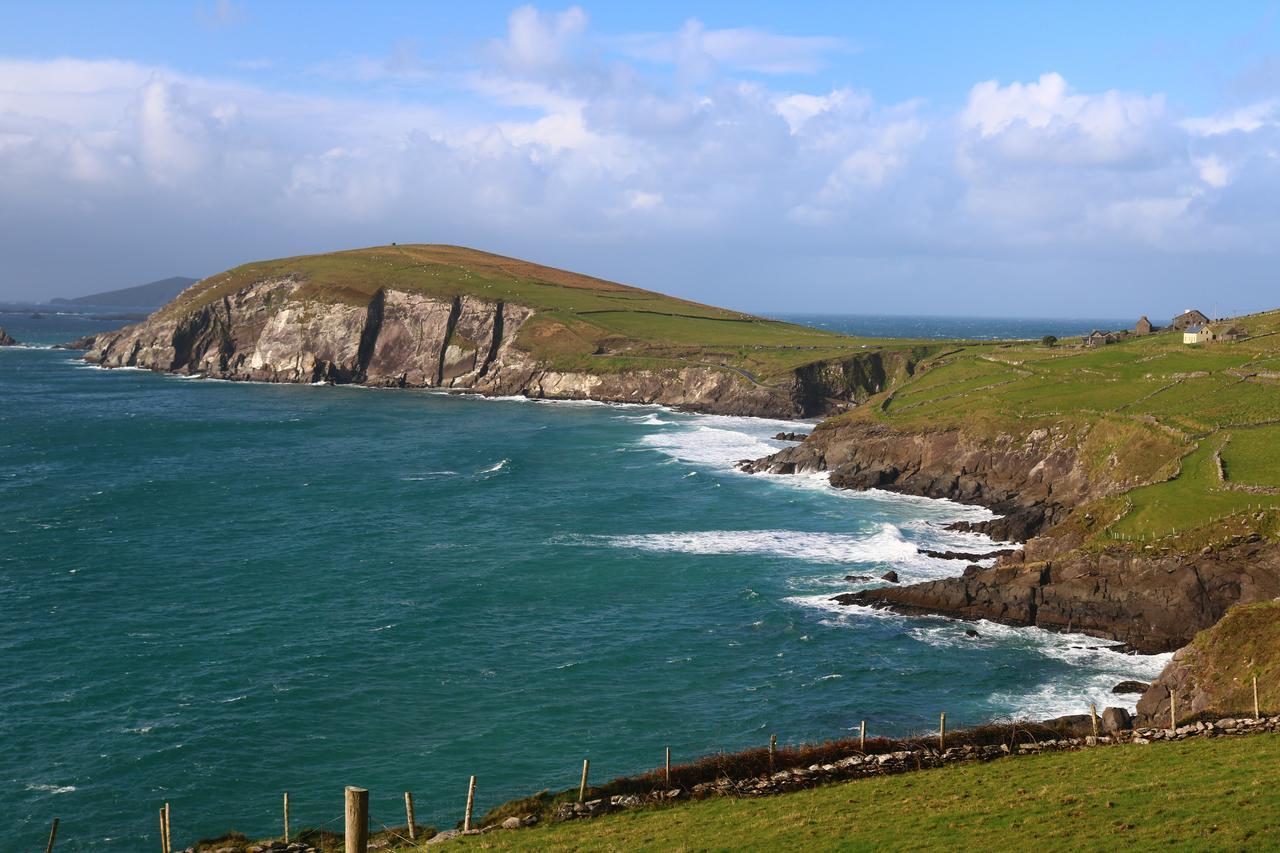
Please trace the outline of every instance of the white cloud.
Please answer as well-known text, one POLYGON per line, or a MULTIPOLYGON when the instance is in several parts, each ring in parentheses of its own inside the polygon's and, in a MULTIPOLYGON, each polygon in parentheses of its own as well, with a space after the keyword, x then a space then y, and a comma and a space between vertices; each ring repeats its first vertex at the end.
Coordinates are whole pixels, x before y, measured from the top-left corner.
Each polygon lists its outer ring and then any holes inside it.
POLYGON ((495 44, 495 53, 508 69, 522 73, 536 73, 555 69, 567 60, 576 41, 587 31, 588 15, 579 7, 575 6, 561 12, 546 13, 527 5, 516 9, 509 15, 506 39, 495 44))
POLYGON ((1267 100, 1233 110, 1206 117, 1186 119, 1180 124, 1186 129, 1196 136, 1212 137, 1236 132, 1251 133, 1268 126, 1276 126, 1280 119, 1280 100, 1267 100))
POLYGON ((960 122, 988 146, 999 146, 1004 157, 1063 162, 1115 162, 1138 155, 1150 146, 1153 131, 1166 120, 1164 98, 1111 91, 1095 94, 1074 93, 1059 73, 1046 73, 1033 83, 1014 82, 1002 88, 996 81, 987 81, 973 86, 960 122))
POLYGON ((717 64, 732 70, 772 74, 808 74, 823 68, 829 54, 851 51, 851 47, 846 40, 827 36, 788 36, 753 28, 708 29, 698 20, 690 19, 675 34, 653 33, 632 35, 617 40, 623 51, 634 58, 680 66, 688 74, 699 76, 709 73, 717 64))
POLYGON ((1222 188, 1230 183, 1230 172, 1224 163, 1215 154, 1200 158, 1196 158, 1192 161, 1198 169, 1201 180, 1211 187, 1222 188))
MULTIPOLYGON (((809 70, 841 45, 822 37, 784 37, 747 29, 707 30, 693 21, 677 34, 622 39, 628 61, 609 51, 618 41, 594 35, 581 8, 549 13, 523 6, 510 14, 505 36, 442 76, 410 41, 393 46, 385 58, 342 60, 331 68, 349 82, 365 81, 378 96, 333 98, 186 74, 168 68, 113 60, 0 61, 0 249, 13 268, 44 231, 83 227, 82 238, 131 223, 110 248, 124 256, 154 251, 157 243, 200 246, 217 242, 227 262, 321 247, 396 240, 470 242, 515 252, 518 241, 561 252, 633 253, 647 263, 674 256, 677 247, 732 256, 724 275, 735 282, 763 275, 759 265, 739 260, 764 241, 783 257, 893 255, 904 263, 1025 251, 1076 258, 1113 258, 1122 253, 1265 252, 1280 244, 1274 197, 1280 186, 1274 108, 1260 106, 1182 122, 1159 93, 1078 92, 1054 72, 1028 82, 976 83, 962 109, 950 112, 924 102, 880 103, 871 92, 788 80, 785 88, 732 73, 809 70)), ((48 275, 47 252, 30 257, 28 275, 48 275)))

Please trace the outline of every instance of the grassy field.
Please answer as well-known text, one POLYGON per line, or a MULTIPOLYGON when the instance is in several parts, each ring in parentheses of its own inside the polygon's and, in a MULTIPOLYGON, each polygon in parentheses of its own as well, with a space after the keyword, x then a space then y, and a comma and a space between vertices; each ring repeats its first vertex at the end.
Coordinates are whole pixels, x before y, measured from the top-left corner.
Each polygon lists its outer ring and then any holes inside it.
POLYGON ((465 296, 516 303, 538 309, 538 321, 523 328, 517 340, 520 346, 551 365, 567 369, 614 370, 679 366, 695 363, 724 364, 747 372, 764 383, 783 376, 796 367, 905 342, 852 337, 709 306, 558 269, 460 247, 435 245, 396 245, 254 262, 205 279, 162 310, 171 314, 185 313, 264 279, 293 277, 302 283, 300 295, 321 301, 365 305, 379 288, 397 289, 445 298, 465 296))
POLYGON ((875 850, 879 849, 952 850, 1270 849, 1280 837, 1280 736, 1260 735, 1252 737, 1125 746, 1016 758, 850 782, 764 799, 719 798, 686 805, 638 810, 600 818, 469 838, 452 843, 483 850, 875 850))
POLYGON ((1092 530, 1093 543, 1170 536, 1239 520, 1261 510, 1280 510, 1280 372, 1280 311, 1240 319, 1251 336, 1240 342, 1187 346, 1176 331, 1138 337, 1097 349, 1065 345, 1049 348, 1037 342, 957 345, 925 362, 916 376, 843 419, 880 421, 908 431, 955 426, 976 434, 1022 434, 1041 426, 1078 435, 1092 470, 1129 493, 1112 524, 1092 530), (1214 451, 1221 453, 1225 479, 1220 478, 1214 451))

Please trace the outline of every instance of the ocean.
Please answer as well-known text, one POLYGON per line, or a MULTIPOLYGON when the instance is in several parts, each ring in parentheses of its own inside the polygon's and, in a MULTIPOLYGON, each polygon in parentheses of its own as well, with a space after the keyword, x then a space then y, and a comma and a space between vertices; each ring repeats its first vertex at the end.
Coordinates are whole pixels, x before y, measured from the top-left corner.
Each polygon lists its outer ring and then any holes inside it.
MULTIPOLYGON (((786 445, 770 437, 796 423, 678 413, 657 407, 462 397, 432 392, 233 383, 95 369, 64 350, 0 349, 0 812, 6 816, 6 843, 34 849, 60 816, 58 850, 136 850, 156 844, 156 810, 171 803, 175 848, 234 828, 254 837, 280 833, 280 795, 290 791, 293 826, 340 825, 343 785, 369 787, 374 826, 404 823, 402 791, 414 791, 419 821, 448 828, 461 818, 469 775, 478 776, 477 814, 508 798, 575 785, 586 756, 595 781, 655 768, 669 745, 675 763, 718 751, 846 736, 865 718, 870 734, 903 735, 934 730, 941 710, 956 727, 1005 717, 1041 718, 1132 701, 1109 693, 1119 680, 1157 675, 1168 656, 1130 657, 1103 649, 1095 638, 838 607, 829 597, 859 587, 844 577, 896 571, 907 582, 959 573, 965 563, 923 557, 920 548, 986 549, 991 541, 942 529, 947 521, 987 517, 983 509, 886 493, 833 491, 819 476, 747 476, 732 466, 786 445)), ((45 344, 93 331, 94 319, 2 315, 0 321, 19 340, 45 344)))

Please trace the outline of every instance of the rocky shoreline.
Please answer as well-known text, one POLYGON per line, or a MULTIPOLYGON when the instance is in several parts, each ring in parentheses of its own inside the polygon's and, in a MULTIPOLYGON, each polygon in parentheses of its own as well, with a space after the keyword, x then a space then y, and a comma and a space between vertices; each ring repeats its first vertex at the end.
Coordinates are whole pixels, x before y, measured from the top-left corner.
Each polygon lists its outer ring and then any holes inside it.
POLYGON ((841 604, 884 608, 911 615, 935 615, 1086 634, 1119 642, 1140 653, 1166 653, 1187 645, 1198 632, 1214 625, 1233 606, 1280 597, 1280 547, 1257 536, 1194 554, 1113 549, 1096 552, 1079 548, 1084 536, 1062 524, 1079 504, 1122 492, 1134 483, 1101 478, 1080 460, 1080 437, 1037 428, 1024 436, 1004 435, 980 439, 954 429, 905 433, 867 420, 821 424, 805 442, 740 466, 748 472, 790 473, 827 472, 833 487, 855 489, 876 488, 985 506, 1001 516, 990 521, 954 524, 950 528, 981 532, 1001 541, 1022 543, 1022 548, 999 556, 989 569, 971 564, 958 576, 914 584, 860 591, 834 597, 841 604))

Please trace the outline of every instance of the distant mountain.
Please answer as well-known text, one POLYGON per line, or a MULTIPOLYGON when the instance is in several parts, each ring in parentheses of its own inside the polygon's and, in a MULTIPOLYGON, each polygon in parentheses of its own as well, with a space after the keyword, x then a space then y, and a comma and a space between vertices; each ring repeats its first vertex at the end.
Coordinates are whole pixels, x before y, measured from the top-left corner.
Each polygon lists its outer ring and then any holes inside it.
POLYGON ((198 279, 183 277, 172 277, 141 285, 68 299, 62 298, 53 299, 51 303, 58 304, 86 305, 100 307, 157 308, 172 300, 181 292, 198 281, 198 279))

